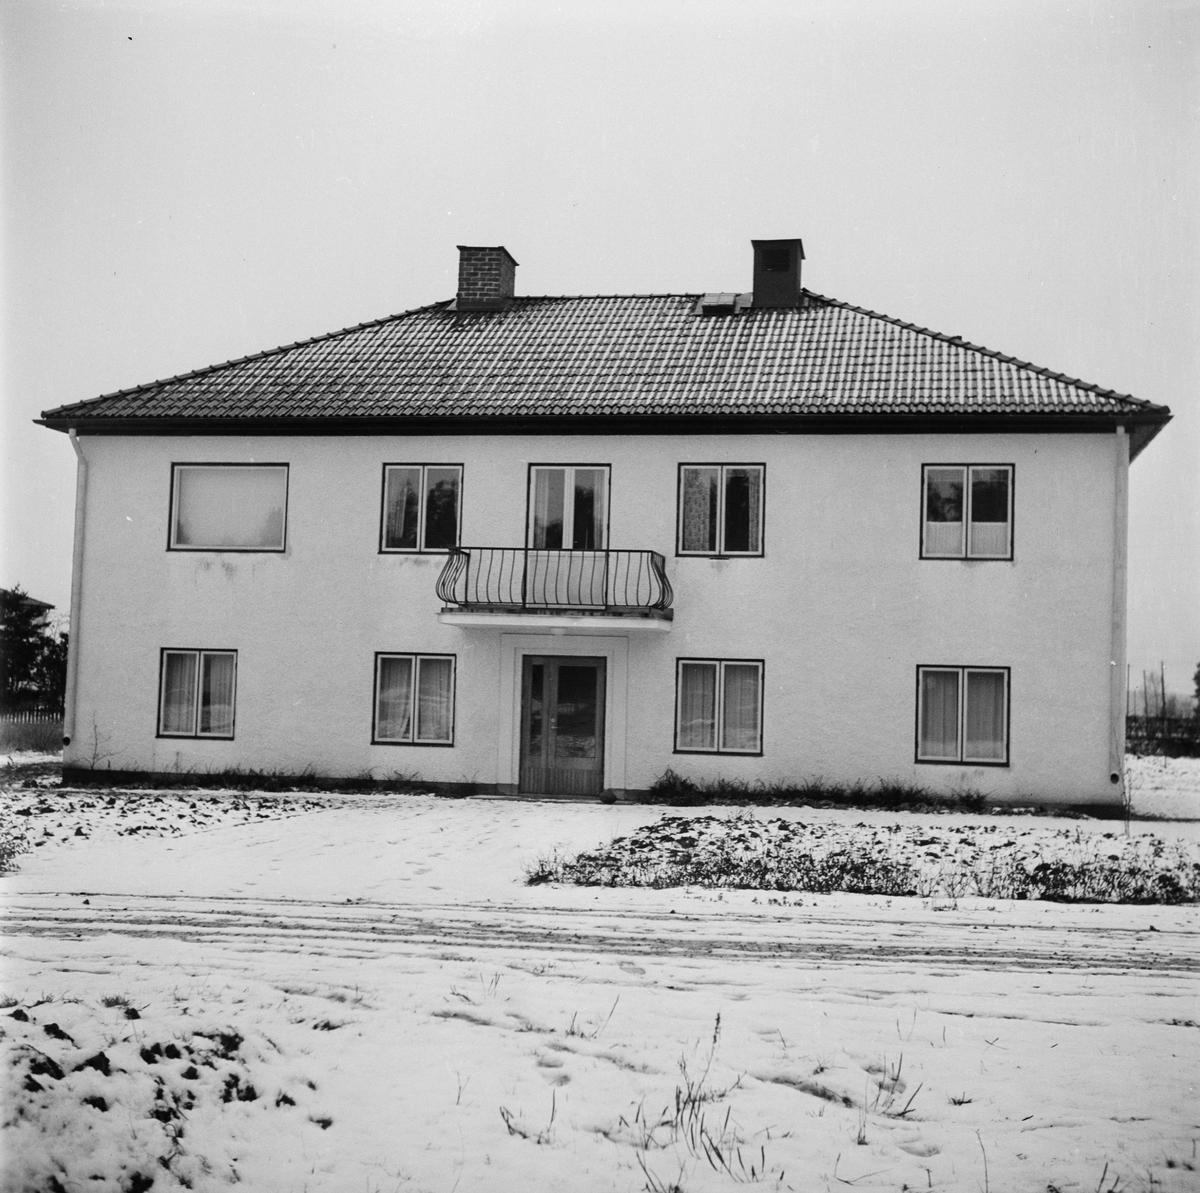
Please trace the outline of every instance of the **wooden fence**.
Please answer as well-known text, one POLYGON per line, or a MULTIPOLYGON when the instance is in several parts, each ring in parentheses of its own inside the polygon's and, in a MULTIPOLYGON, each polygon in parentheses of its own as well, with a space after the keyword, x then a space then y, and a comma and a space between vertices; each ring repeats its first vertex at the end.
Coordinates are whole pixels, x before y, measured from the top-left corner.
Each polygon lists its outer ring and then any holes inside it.
POLYGON ((19 708, 0 708, 0 723, 7 724, 46 724, 62 721, 65 712, 61 707, 45 706, 28 706, 19 708))

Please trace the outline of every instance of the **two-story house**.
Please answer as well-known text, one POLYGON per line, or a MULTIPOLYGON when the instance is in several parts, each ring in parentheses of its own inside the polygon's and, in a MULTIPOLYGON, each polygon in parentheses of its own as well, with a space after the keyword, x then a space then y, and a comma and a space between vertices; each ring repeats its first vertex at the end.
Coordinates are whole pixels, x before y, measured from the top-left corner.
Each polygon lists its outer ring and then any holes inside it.
POLYGON ((43 425, 70 433, 79 461, 65 758, 68 775, 97 764, 125 771, 207 774, 231 768, 338 776, 410 777, 485 791, 590 795, 644 791, 669 768, 694 779, 914 783, 938 793, 973 788, 997 800, 1112 803, 1120 790, 1123 751, 1127 465, 1171 416, 1162 408, 802 289, 800 240, 754 241, 753 292, 544 298, 515 296, 515 262, 504 248, 461 247, 458 297, 310 340, 44 413, 43 425))

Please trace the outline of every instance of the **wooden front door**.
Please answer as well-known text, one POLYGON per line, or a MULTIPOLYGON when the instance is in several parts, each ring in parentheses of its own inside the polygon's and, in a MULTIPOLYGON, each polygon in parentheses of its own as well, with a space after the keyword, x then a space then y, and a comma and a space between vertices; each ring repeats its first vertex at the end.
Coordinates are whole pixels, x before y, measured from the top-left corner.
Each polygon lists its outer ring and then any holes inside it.
POLYGON ((605 662, 603 658, 526 656, 523 661, 520 791, 528 794, 595 795, 602 791, 604 746, 605 662))

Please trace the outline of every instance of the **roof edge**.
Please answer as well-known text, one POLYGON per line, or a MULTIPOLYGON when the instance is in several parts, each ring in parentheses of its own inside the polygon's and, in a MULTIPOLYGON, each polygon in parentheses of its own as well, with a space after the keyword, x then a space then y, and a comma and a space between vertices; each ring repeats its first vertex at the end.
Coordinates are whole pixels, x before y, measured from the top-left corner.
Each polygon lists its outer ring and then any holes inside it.
POLYGON ((1172 417, 1165 407, 1121 413, 1056 414, 791 414, 740 415, 718 414, 663 415, 659 414, 417 416, 227 418, 46 418, 32 421, 53 430, 110 436, 318 436, 442 434, 460 435, 505 434, 646 435, 753 434, 776 433, 793 434, 1110 433, 1123 425, 1130 431, 1132 460, 1172 417))

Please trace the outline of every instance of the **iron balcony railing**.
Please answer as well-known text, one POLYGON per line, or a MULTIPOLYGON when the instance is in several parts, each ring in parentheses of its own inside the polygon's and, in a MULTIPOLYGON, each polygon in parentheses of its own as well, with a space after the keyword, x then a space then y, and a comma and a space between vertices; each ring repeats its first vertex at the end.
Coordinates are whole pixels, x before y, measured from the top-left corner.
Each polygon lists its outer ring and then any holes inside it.
POLYGON ((555 550, 526 548, 452 547, 435 589, 443 604, 468 609, 488 609, 508 611, 572 609, 632 614, 669 610, 674 593, 665 573, 665 557, 654 551, 624 550, 555 550))

